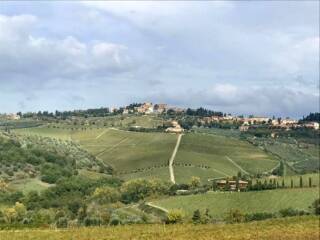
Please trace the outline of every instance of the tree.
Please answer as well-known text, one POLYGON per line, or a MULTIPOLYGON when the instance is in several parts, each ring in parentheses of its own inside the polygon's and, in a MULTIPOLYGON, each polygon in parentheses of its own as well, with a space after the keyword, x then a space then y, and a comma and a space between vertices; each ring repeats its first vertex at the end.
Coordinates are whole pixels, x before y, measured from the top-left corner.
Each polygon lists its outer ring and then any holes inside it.
POLYGON ((212 190, 215 191, 217 190, 217 182, 214 180, 213 179, 212 186, 212 190))
POLYGON ((14 208, 17 214, 17 220, 19 220, 19 221, 23 219, 26 216, 27 210, 24 204, 19 202, 17 202, 16 201, 15 206, 14 208))
POLYGON ((167 214, 167 223, 173 224, 177 223, 181 223, 182 222, 185 215, 183 211, 179 209, 174 209, 170 210, 167 214))
POLYGON ((191 183, 190 184, 192 188, 195 188, 200 187, 201 183, 201 181, 199 177, 196 177, 194 175, 191 179, 191 183))
POLYGON ((320 198, 317 199, 313 202, 312 207, 314 209, 314 213, 317 215, 320 215, 320 198))
POLYGON ((312 179, 313 178, 309 177, 309 187, 312 187, 312 179))
POLYGON ((198 209, 194 211, 192 218, 193 223, 197 224, 200 223, 201 219, 201 214, 199 210, 200 209, 198 209))
POLYGON ((136 202, 148 196, 152 193, 149 182, 147 180, 143 179, 135 179, 124 183, 121 187, 121 192, 122 196, 121 197, 123 202, 125 203, 136 202))
POLYGON ((202 223, 206 224, 210 222, 212 218, 212 217, 209 212, 209 211, 208 207, 205 211, 205 213, 203 218, 202 221, 201 219, 202 223))
POLYGON ((114 188, 106 186, 104 187, 100 187, 96 188, 92 195, 93 199, 97 200, 98 202, 102 204, 107 203, 112 203, 116 202, 120 200, 120 195, 119 191, 115 188, 114 188))
POLYGON ((303 186, 303 180, 301 175, 300 177, 299 184, 300 188, 304 187, 303 186))
POLYGON ((293 180, 292 178, 291 180, 291 188, 293 188, 294 187, 293 180))
POLYGON ((282 181, 282 188, 285 188, 285 182, 283 178, 282 181))

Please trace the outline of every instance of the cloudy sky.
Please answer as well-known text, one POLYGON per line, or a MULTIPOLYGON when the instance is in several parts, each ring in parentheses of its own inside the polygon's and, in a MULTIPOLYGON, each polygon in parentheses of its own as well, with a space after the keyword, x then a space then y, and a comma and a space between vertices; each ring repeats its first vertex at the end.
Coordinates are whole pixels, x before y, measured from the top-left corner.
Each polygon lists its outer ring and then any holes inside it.
POLYGON ((18 2, 0 2, 0 112, 82 109, 91 107, 116 106, 145 101, 162 102, 181 107, 194 107, 203 106, 211 109, 238 114, 272 115, 298 117, 319 109, 319 1, 300 2, 296 1, 246 2, 217 1, 205 2, 102 2, 18 2))

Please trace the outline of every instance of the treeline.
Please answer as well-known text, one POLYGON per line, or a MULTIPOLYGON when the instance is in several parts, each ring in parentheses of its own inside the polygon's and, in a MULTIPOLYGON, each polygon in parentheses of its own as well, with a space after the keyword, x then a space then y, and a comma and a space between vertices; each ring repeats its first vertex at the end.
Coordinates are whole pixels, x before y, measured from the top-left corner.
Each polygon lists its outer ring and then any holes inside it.
POLYGON ((186 111, 186 115, 192 116, 207 117, 212 116, 216 116, 221 117, 226 115, 219 111, 217 111, 209 110, 202 107, 195 109, 188 108, 186 111))
POLYGON ((302 118, 301 121, 303 122, 307 121, 311 121, 320 122, 320 113, 318 112, 314 112, 316 113, 311 113, 307 116, 302 118))
POLYGON ((34 112, 23 113, 19 112, 17 114, 21 116, 23 118, 53 118, 66 119, 72 117, 104 117, 110 115, 110 112, 109 108, 98 108, 94 109, 81 110, 65 111, 60 111, 56 110, 55 112, 42 111, 34 112))

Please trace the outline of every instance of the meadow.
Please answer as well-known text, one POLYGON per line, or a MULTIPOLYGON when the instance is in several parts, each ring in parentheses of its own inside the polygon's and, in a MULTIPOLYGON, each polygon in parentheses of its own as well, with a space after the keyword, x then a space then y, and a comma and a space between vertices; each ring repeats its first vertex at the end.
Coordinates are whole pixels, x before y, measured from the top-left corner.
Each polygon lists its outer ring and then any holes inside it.
POLYGON ((145 225, 131 225, 111 227, 95 227, 73 228, 64 230, 50 229, 30 229, 26 230, 0 231, 0 239, 9 240, 58 240, 62 239, 75 240, 114 240, 123 239, 168 240, 191 240, 196 239, 209 240, 225 240, 229 239, 240 240, 293 240, 319 240, 319 230, 318 232, 319 221, 317 217, 313 216, 304 216, 302 217, 295 217, 279 219, 272 219, 263 221, 237 224, 218 224, 196 225, 188 224, 166 225, 151 224, 145 225))
POLYGON ((171 197, 152 202, 154 205, 162 207, 168 210, 173 209, 181 209, 190 217, 197 208, 203 211, 207 208, 210 210, 211 215, 217 218, 223 219, 228 211, 232 209, 239 209, 245 213, 255 213, 259 212, 275 213, 282 209, 290 208, 291 207, 295 209, 307 211, 312 204, 319 195, 319 188, 301 188, 297 189, 287 189, 271 190, 251 192, 209 192, 205 194, 197 195, 181 196, 171 197))

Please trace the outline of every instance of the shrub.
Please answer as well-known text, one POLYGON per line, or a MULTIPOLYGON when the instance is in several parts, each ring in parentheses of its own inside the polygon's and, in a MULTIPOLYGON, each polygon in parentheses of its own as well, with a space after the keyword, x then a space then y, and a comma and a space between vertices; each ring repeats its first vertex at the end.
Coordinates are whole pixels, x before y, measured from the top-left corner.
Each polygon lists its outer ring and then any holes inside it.
POLYGON ((183 211, 179 209, 172 209, 174 210, 170 210, 167 214, 166 224, 167 223, 169 224, 182 223, 185 215, 183 211))
POLYGON ((227 222, 230 223, 237 223, 244 222, 245 218, 245 215, 238 209, 231 209, 228 213, 226 219, 227 222))
POLYGON ((286 217, 295 216, 308 214, 302 210, 297 210, 290 207, 290 208, 283 209, 279 211, 280 216, 282 217, 286 217))
POLYGON ((56 223, 56 227, 59 228, 67 228, 68 224, 68 219, 65 217, 60 217, 57 221, 56 223))
POLYGON ((114 226, 122 224, 121 223, 120 219, 118 215, 113 214, 110 219, 109 225, 114 226))
POLYGON ((263 212, 262 213, 258 213, 246 214, 245 216, 245 220, 248 221, 258 221, 267 219, 275 217, 273 216, 275 215, 271 213, 267 213, 263 212))

